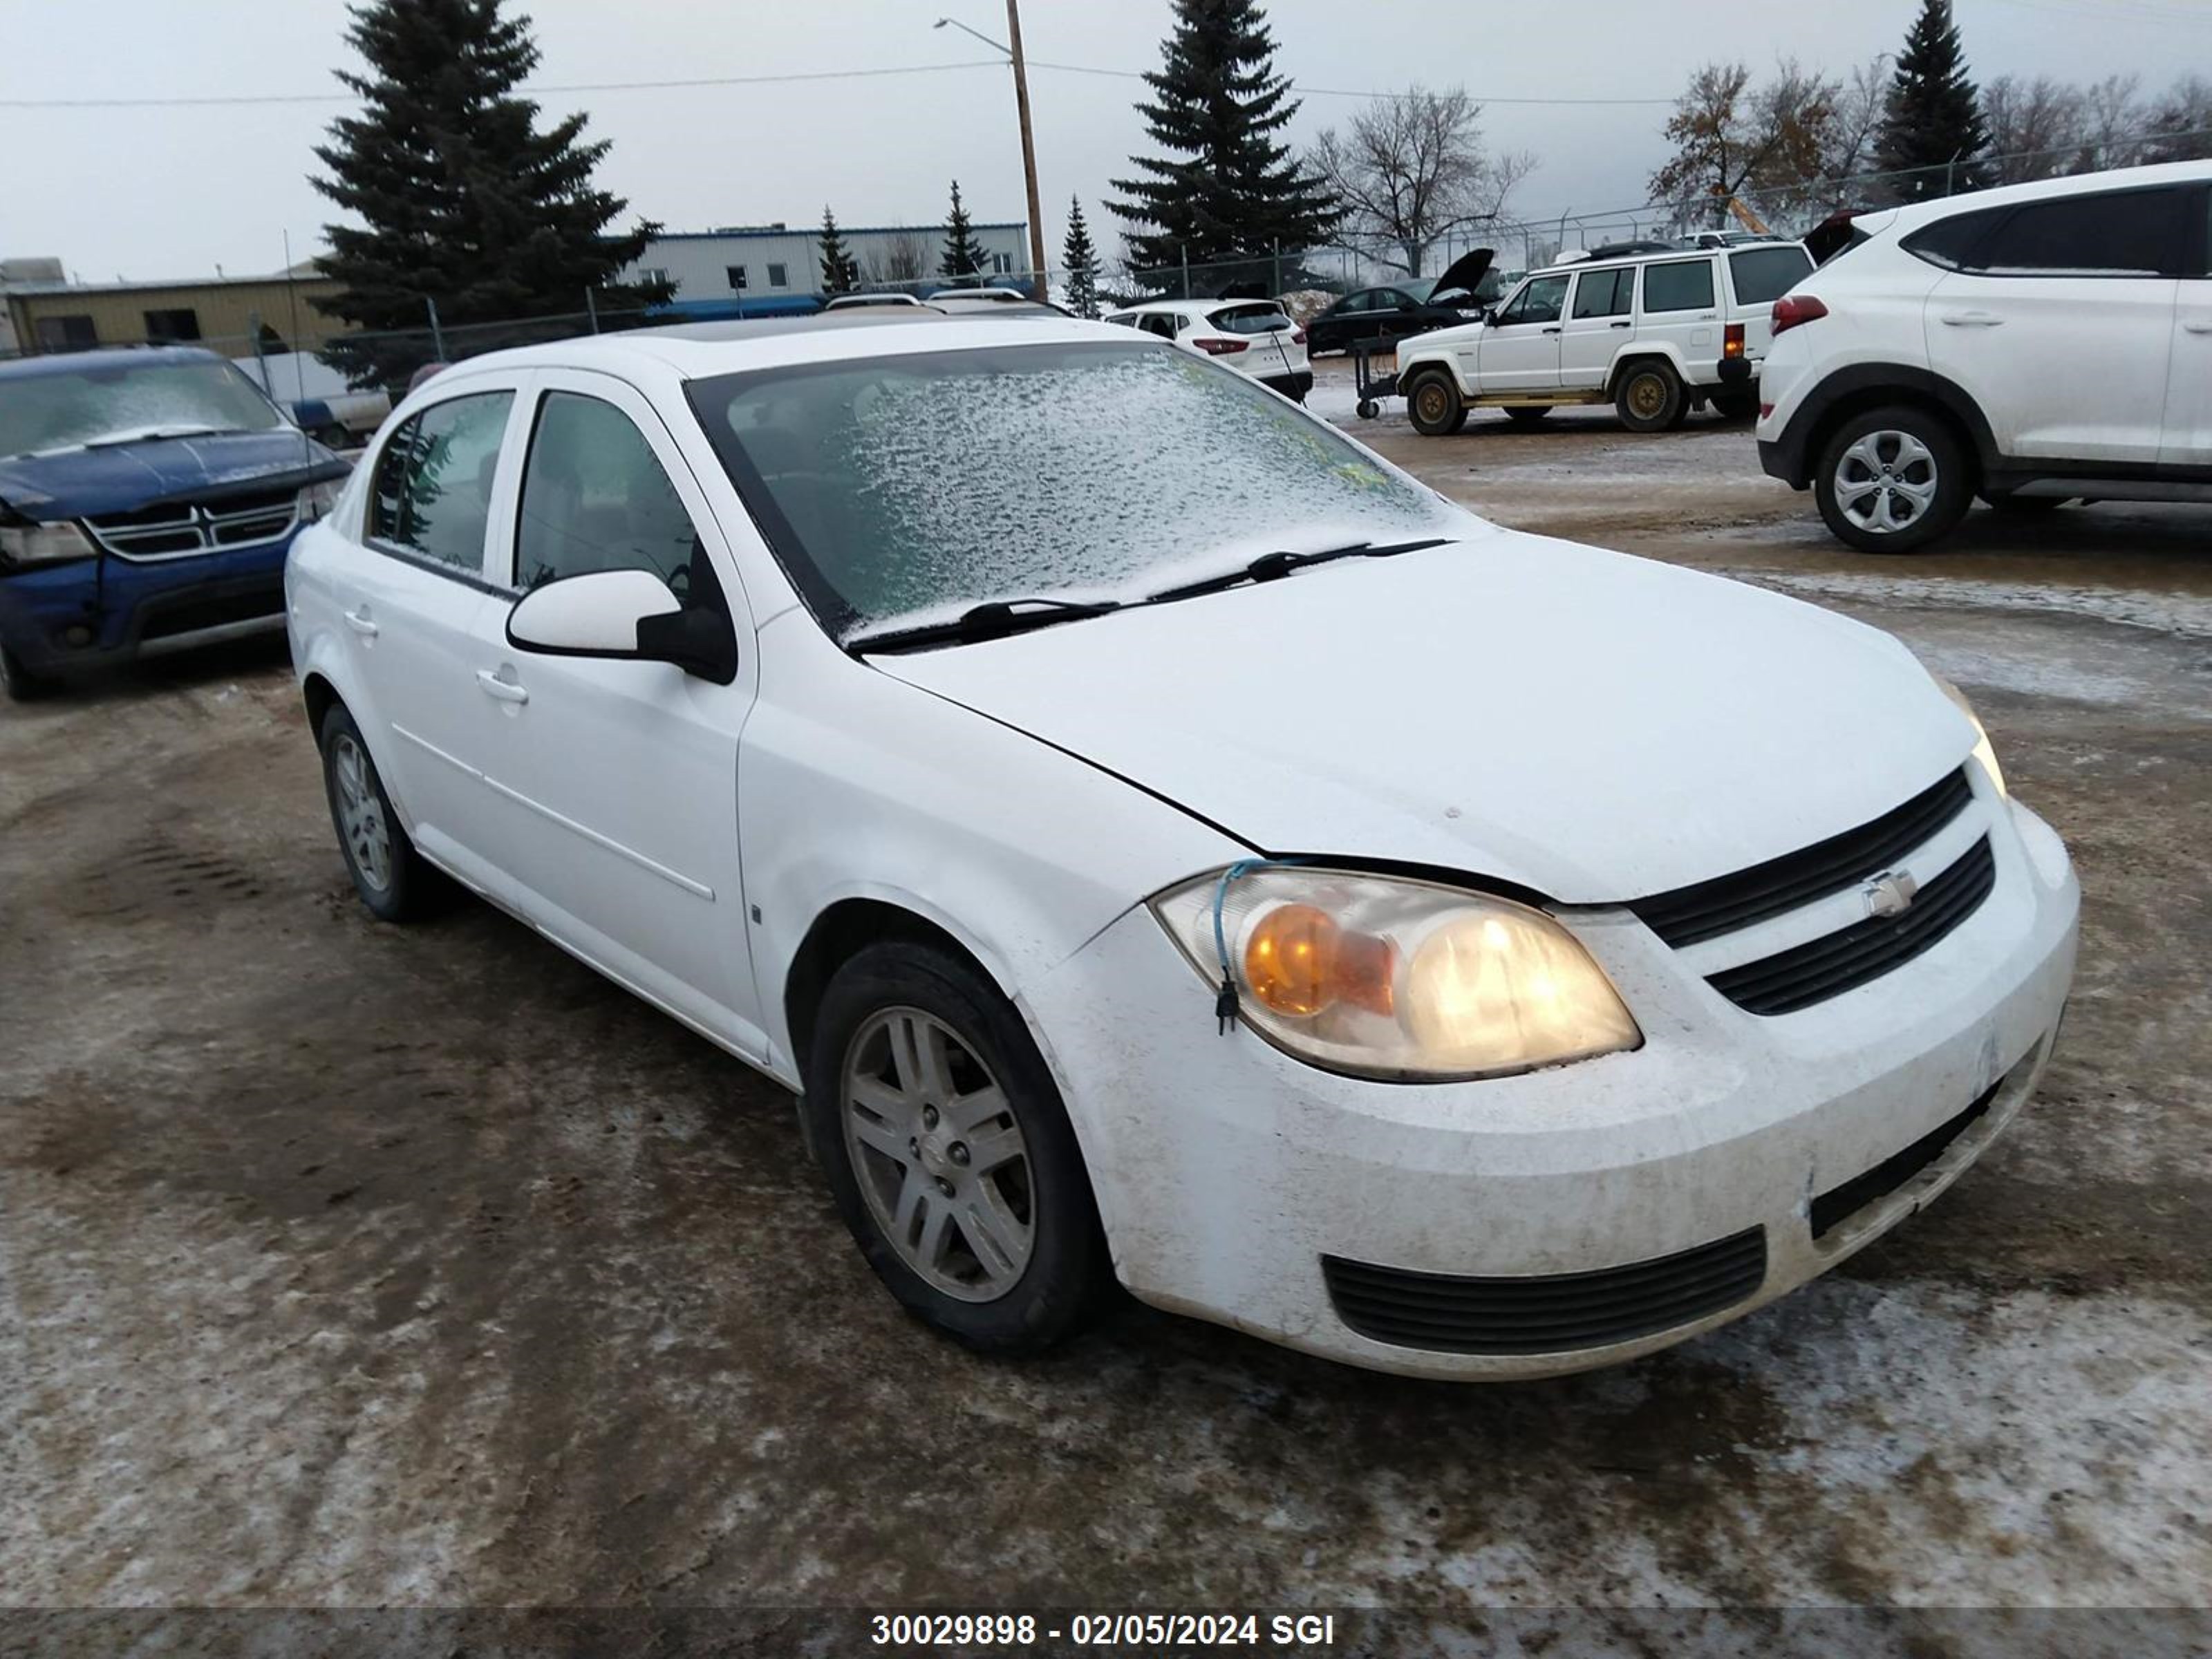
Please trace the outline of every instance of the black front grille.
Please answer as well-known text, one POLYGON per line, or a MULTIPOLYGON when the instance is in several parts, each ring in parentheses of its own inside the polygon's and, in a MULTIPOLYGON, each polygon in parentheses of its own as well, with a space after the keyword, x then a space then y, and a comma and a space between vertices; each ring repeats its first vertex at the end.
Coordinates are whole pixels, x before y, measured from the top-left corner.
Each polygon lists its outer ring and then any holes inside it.
POLYGON ((1324 1255, 1321 1262, 1333 1305, 1346 1326, 1371 1340, 1395 1346, 1463 1354, 1512 1355, 1559 1353, 1610 1346, 1692 1322, 1753 1295, 1765 1280, 1767 1251, 1763 1228, 1757 1227, 1674 1255, 1592 1272, 1535 1276, 1465 1277, 1385 1267, 1324 1255))
POLYGON ((1954 819, 1972 800, 1963 767, 1878 819, 1800 850, 1720 878, 1634 901, 1627 907, 1670 945, 1677 948, 1744 927, 1872 878, 1922 844, 1954 819))
POLYGON ((1994 888, 1996 866, 1986 836, 1944 871, 1919 888, 1911 907, 1896 915, 1870 918, 1800 945, 1709 976, 1709 983, 1735 1003, 1753 1014, 1778 1016, 1842 994, 1889 972, 1936 945, 1970 916, 1994 888))
POLYGON ((1870 1170, 1815 1197, 1809 1208, 1812 1236, 1818 1240, 1859 1211, 1890 1194, 1937 1159, 1954 1140, 1989 1111, 2005 1080, 2002 1077, 1964 1110, 1870 1170))

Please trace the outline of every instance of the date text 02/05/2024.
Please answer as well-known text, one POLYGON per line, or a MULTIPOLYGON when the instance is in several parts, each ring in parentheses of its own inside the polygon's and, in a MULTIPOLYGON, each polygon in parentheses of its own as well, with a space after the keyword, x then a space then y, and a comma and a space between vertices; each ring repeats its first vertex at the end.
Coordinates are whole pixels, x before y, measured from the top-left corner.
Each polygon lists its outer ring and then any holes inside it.
POLYGON ((1065 1642, 1074 1647, 1215 1647, 1279 1650, 1329 1649, 1335 1642, 1335 1616, 1332 1613, 1175 1613, 1129 1612, 1041 1618, 1030 1613, 876 1613, 870 1616, 870 1638, 874 1645, 896 1650, 944 1646, 1024 1648, 1042 1641, 1065 1642))

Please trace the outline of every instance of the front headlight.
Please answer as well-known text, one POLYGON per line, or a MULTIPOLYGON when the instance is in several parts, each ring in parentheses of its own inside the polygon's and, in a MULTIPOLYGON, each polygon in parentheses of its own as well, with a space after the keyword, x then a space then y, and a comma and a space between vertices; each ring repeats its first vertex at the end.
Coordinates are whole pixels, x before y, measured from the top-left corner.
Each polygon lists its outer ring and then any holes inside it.
POLYGON ((2008 796, 2008 790, 1986 730, 1969 701, 1955 684, 1930 671, 1930 677, 1938 687, 1972 725, 1978 739, 1972 755, 1980 763, 2000 797, 2008 796))
POLYGON ((344 479, 321 482, 303 487, 299 492, 297 514, 302 523, 317 523, 336 507, 344 487, 344 479))
POLYGON ((15 527, 0 527, 0 562, 20 567, 93 556, 97 550, 76 524, 67 521, 15 527))
POLYGON ((1510 901, 1420 881, 1299 866, 1266 866, 1200 878, 1154 898, 1153 911, 1208 986, 1221 986, 1224 958, 1241 1013, 1255 1030, 1293 1055, 1334 1071, 1390 1079, 1471 1079, 1514 1073, 1640 1046, 1642 1034, 1604 975, 1577 940, 1547 915, 1510 901))

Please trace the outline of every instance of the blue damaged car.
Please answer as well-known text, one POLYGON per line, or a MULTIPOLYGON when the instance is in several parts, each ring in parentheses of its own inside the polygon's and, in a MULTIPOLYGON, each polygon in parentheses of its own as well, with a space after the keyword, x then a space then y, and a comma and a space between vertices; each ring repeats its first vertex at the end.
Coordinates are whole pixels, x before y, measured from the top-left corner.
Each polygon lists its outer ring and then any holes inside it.
POLYGON ((333 502, 349 465, 305 435, 228 360, 196 348, 137 348, 41 356, 0 363, 0 691, 21 699, 71 672, 283 627, 283 563, 295 533, 333 502))

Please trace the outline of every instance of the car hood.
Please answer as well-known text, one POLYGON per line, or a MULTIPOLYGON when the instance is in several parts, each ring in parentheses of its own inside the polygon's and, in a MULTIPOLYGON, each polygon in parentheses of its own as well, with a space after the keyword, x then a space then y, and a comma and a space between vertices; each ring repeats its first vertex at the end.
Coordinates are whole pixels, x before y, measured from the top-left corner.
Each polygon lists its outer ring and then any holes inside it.
POLYGON ((129 511, 170 499, 208 499, 225 493, 344 477, 348 465, 295 428, 156 440, 47 455, 0 459, 0 501, 26 518, 51 520, 129 511))
POLYGON ((875 667, 1114 771, 1267 853, 1401 861, 1510 882, 1571 903, 1627 900, 1730 872, 1874 819, 1958 765, 1974 743, 1971 728, 1903 647, 1880 631, 1767 591, 1680 568, 1502 530, 1389 560, 1346 560, 1259 586, 939 651, 870 658, 875 667))
POLYGON ((1431 290, 1432 294, 1456 289, 1466 290, 1469 295, 1474 294, 1493 263, 1495 251, 1484 246, 1472 250, 1451 264, 1437 278, 1431 290))

